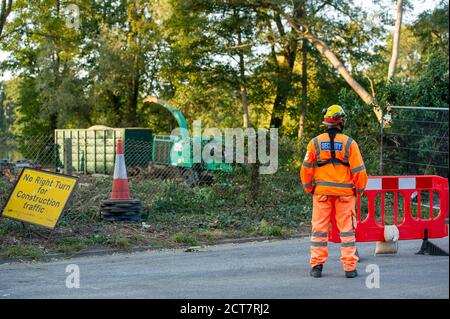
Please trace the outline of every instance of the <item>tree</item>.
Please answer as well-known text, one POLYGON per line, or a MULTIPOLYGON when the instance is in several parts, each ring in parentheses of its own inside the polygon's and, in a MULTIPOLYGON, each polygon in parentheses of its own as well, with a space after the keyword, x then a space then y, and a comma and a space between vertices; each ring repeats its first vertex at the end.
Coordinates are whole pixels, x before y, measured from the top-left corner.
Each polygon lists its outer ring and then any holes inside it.
MULTIPOLYGON (((8 31, 2 44, 3 48, 11 52, 10 57, 3 65, 3 69, 8 69, 14 73, 19 74, 21 84, 17 89, 28 98, 21 101, 23 105, 17 111, 23 115, 23 118, 36 118, 49 123, 45 127, 48 133, 52 133, 57 127, 63 126, 72 121, 74 124, 85 123, 86 113, 82 84, 77 75, 80 71, 76 62, 78 48, 81 43, 80 32, 65 23, 65 12, 60 0, 49 0, 38 2, 32 2, 17 0, 15 4, 15 15, 7 27, 8 31), (32 111, 31 117, 22 112, 32 111), (29 90, 36 90, 32 95, 29 90)), ((36 131, 42 130, 41 124, 37 124, 36 131)), ((35 124, 40 121, 31 121, 35 124)), ((30 128, 30 132, 35 129, 30 128)))
POLYGON ((5 105, 5 98, 4 85, 1 81, 0 84, 0 135, 7 130, 7 126, 5 112, 5 108, 4 103, 5 105))
POLYGON ((170 49, 164 62, 162 76, 169 82, 172 89, 168 98, 175 100, 186 112, 188 117, 191 112, 197 111, 197 118, 221 119, 221 124, 227 126, 226 122, 235 123, 237 119, 227 120, 237 112, 234 105, 235 97, 239 98, 240 109, 238 114, 242 115, 242 126, 246 127, 250 126, 250 98, 248 92, 248 81, 257 59, 252 51, 257 43, 259 34, 257 23, 258 19, 255 12, 244 6, 230 6, 228 1, 217 0, 213 1, 170 1, 171 9, 163 24, 166 31, 166 40, 170 49))
MULTIPOLYGON (((280 63, 277 58, 275 62, 277 66, 278 74, 277 88, 269 126, 279 128, 282 124, 285 113, 287 101, 291 93, 294 67, 297 56, 298 41, 292 28, 288 33, 285 31, 285 27, 282 23, 280 14, 276 11, 273 18, 278 30, 278 34, 280 38, 286 38, 282 46, 280 63)), ((293 4, 294 16, 297 17, 304 15, 304 2, 295 1, 293 4)))
POLYGON ((11 12, 12 8, 13 2, 12 0, 1 0, 0 7, 0 38, 2 37, 2 33, 8 17, 11 12))
MULTIPOLYGON (((242 103, 243 123, 243 128, 248 128, 250 124, 249 117, 249 110, 248 101, 247 88, 245 72, 246 69, 244 53, 240 49, 238 54, 239 60, 239 67, 240 87, 240 91, 242 103)), ((237 43, 238 47, 243 45, 242 38, 242 31, 240 26, 238 24, 237 29, 237 43)), ((234 11, 235 16, 240 14, 236 11, 234 11)))
MULTIPOLYGON (((143 104, 142 99, 148 95, 158 95, 180 108, 188 120, 201 119, 204 126, 229 127, 235 126, 278 127, 281 135, 302 139, 318 132, 317 120, 323 107, 335 103, 340 90, 347 85, 364 101, 359 107, 376 106, 373 90, 365 90, 372 82, 375 89, 386 78, 390 47, 378 43, 385 39, 384 19, 369 19, 367 12, 353 5, 352 0, 281 0, 277 1, 265 0, 158 0, 153 1, 107 0, 103 1, 77 0, 83 18, 78 29, 72 28, 66 21, 65 2, 58 0, 29 1, 16 0, 0 44, 10 55, 0 66, 1 70, 10 70, 17 76, 20 105, 17 121, 29 121, 35 131, 42 130, 50 131, 57 127, 84 127, 94 124, 113 126, 151 126, 156 132, 167 129, 171 123, 160 119, 166 115, 143 104)), ((431 52, 445 49, 448 35, 438 22, 445 20, 444 11, 424 13, 418 25, 403 26, 395 78, 401 79, 419 74, 431 52), (426 40, 432 49, 427 49, 426 40)))
POLYGON ((403 7, 402 9, 403 0, 397 0, 397 14, 393 37, 392 53, 391 58, 389 65, 388 73, 387 77, 388 81, 394 76, 399 52, 400 33, 401 29, 402 21, 402 17, 403 7))
POLYGON ((32 88, 36 89, 36 94, 28 97, 36 97, 36 101, 25 101, 25 103, 39 104, 41 111, 36 115, 47 120, 51 125, 46 129, 51 131, 58 127, 76 126, 81 127, 98 122, 109 125, 133 126, 145 124, 145 119, 140 116, 140 104, 143 96, 154 93, 157 73, 150 67, 157 64, 155 48, 157 43, 154 38, 154 21, 149 18, 152 5, 143 2, 110 0, 101 2, 86 0, 76 1, 83 13, 79 30, 66 23, 67 16, 66 3, 59 0, 48 0, 37 2, 17 0, 14 18, 8 25, 9 32, 2 43, 3 48, 11 52, 11 56, 1 67, 10 70, 17 74, 32 88))
MULTIPOLYGON (((410 24, 402 24, 401 39, 399 42, 397 63, 396 64, 395 79, 402 81, 409 80, 417 80, 425 70, 430 59, 433 54, 442 53, 441 57, 448 56, 448 3, 442 2, 432 11, 423 12, 419 16, 417 20, 410 24)), ((374 61, 368 71, 376 82, 383 82, 384 75, 388 73, 387 66, 391 58, 391 54, 393 47, 393 35, 389 35, 384 41, 388 44, 384 47, 379 45, 377 54, 380 58, 380 61, 374 61)), ((408 2, 403 2, 404 6, 407 8, 408 2)))
MULTIPOLYGON (((379 121, 381 117, 381 111, 377 105, 373 97, 356 79, 352 72, 347 69, 342 61, 330 47, 321 39, 316 34, 317 29, 315 27, 318 23, 325 20, 331 25, 336 25, 335 16, 331 19, 326 16, 326 8, 331 8, 336 12, 348 18, 352 21, 358 23, 358 15, 363 10, 357 10, 351 6, 351 2, 343 1, 265 1, 256 1, 252 0, 242 1, 230 1, 230 5, 245 5, 261 12, 261 14, 270 15, 277 26, 284 25, 286 22, 299 39, 305 39, 313 45, 324 58, 328 60, 343 78, 365 103, 372 106, 379 121), (300 10, 303 6, 304 12, 300 10)), ((278 90, 279 93, 274 103, 271 125, 276 126, 280 124, 284 106, 285 94, 289 92, 290 82, 289 62, 295 61, 295 54, 291 51, 286 57, 285 61, 284 72, 287 81, 281 81, 284 85, 280 86, 278 90)), ((287 45, 285 52, 289 52, 287 45)), ((294 42, 298 42, 297 38, 294 42)))
POLYGON ((428 55, 428 56, 434 52, 441 52, 448 55, 449 43, 449 18, 448 11, 449 13, 448 1, 441 1, 437 7, 433 10, 424 12, 420 14, 416 22, 412 26, 412 30, 414 34, 420 41, 420 46, 419 48, 422 55, 428 55))
POLYGON ((96 123, 122 127, 131 126, 145 126, 149 125, 147 118, 149 110, 144 108, 142 100, 148 95, 156 95, 161 89, 158 73, 161 66, 161 51, 160 30, 157 23, 156 4, 143 1, 112 1, 106 2, 100 2, 91 6, 94 18, 88 27, 89 41, 93 45, 82 55, 88 57, 88 62, 83 66, 88 72, 86 79, 88 86, 88 99, 91 106, 93 119, 96 123), (110 6, 115 6, 116 10, 110 11, 110 6))
POLYGON ((301 141, 304 135, 306 121, 307 101, 307 88, 308 76, 307 69, 308 51, 307 42, 304 38, 302 41, 302 69, 301 74, 302 92, 302 96, 300 116, 298 132, 298 140, 301 141))
POLYGON ((302 37, 310 42, 321 54, 324 57, 329 61, 350 86, 366 104, 373 106, 373 110, 379 121, 381 120, 381 111, 373 96, 362 87, 355 79, 340 60, 329 47, 327 44, 318 38, 309 30, 308 25, 302 24, 302 21, 285 13, 280 7, 271 5, 271 7, 282 15, 297 33, 301 34, 302 37), (306 31, 301 31, 301 27, 306 31))
MULTIPOLYGON (((171 97, 189 112, 209 111, 213 105, 212 100, 220 100, 222 105, 214 105, 214 109, 219 115, 228 112, 224 106, 236 97, 224 92, 230 84, 238 89, 241 105, 247 100, 254 123, 259 125, 280 127, 294 116, 296 120, 297 134, 301 123, 307 124, 306 120, 300 120, 302 112, 300 106, 293 107, 293 103, 297 103, 297 94, 301 88, 304 95, 307 91, 307 73, 303 79, 303 85, 299 87, 301 71, 295 70, 297 61, 303 61, 303 53, 299 54, 302 40, 309 41, 290 25, 280 12, 273 10, 271 6, 259 1, 170 1, 173 7, 164 28, 171 34, 168 40, 172 58, 168 59, 171 72, 167 74, 176 95, 171 97), (254 36, 248 35, 241 46, 235 35, 236 26, 241 25, 238 20, 229 19, 238 12, 245 12, 246 22, 254 36), (242 73, 239 68, 246 59, 245 90, 241 86, 242 73), (263 53, 254 58, 251 53, 252 48, 263 53), (175 74, 180 74, 180 79, 175 81, 175 74), (203 79, 209 76, 209 81, 203 84, 203 79), (185 91, 188 82, 189 93, 185 91), (228 58, 214 59, 219 56, 228 58), (226 22, 233 21, 231 25, 226 22), (172 41, 172 37, 178 41, 172 41)), ((355 60, 367 61, 370 54, 363 48, 369 39, 378 36, 379 32, 371 32, 374 28, 365 28, 362 32, 363 18, 352 12, 349 7, 336 2, 326 2, 328 8, 336 7, 352 17, 351 22, 340 22, 329 18, 326 11, 322 12, 325 7, 314 1, 297 0, 293 2, 277 2, 293 15, 302 16, 311 29, 316 29, 331 39, 341 29, 345 30, 338 35, 352 40, 356 44, 336 43, 347 61, 351 61, 353 67, 349 75, 354 79, 358 72, 355 60)), ((301 103, 306 115, 306 94, 301 103)), ((220 120, 225 124, 223 115, 220 120)), ((229 109, 235 106, 227 104, 229 109)))
MULTIPOLYGON (((448 5, 443 3, 432 11, 422 13, 414 23, 402 25, 402 36, 399 46, 398 66, 396 74, 390 81, 386 81, 387 63, 390 57, 390 47, 392 43, 392 34, 386 40, 388 47, 380 47, 380 61, 373 63, 369 71, 376 80, 376 97, 381 105, 411 105, 448 108, 449 63, 448 48, 448 5)), ((424 110, 395 110, 392 123, 386 128, 386 132, 397 133, 384 135, 384 158, 394 160, 393 165, 385 165, 383 173, 394 175, 407 173, 412 174, 438 174, 444 176, 448 175, 448 169, 440 167, 421 166, 426 163, 444 166, 448 160, 448 123, 446 112, 428 112, 424 110), (414 152, 409 152, 404 148, 413 148, 414 152), (418 162, 422 165, 413 165, 418 162)), ((361 112, 362 106, 353 92, 343 88, 341 92, 339 102, 344 105, 348 105, 348 115, 352 120, 353 125, 346 127, 350 135, 358 137, 358 141, 365 158, 369 171, 378 173, 379 153, 379 126, 368 118, 366 112, 361 112)))

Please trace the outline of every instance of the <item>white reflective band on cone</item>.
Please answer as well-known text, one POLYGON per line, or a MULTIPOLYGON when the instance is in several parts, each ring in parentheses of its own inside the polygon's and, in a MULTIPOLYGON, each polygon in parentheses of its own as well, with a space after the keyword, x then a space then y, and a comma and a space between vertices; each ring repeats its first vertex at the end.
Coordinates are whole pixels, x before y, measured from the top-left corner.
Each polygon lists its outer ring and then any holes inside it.
POLYGON ((116 156, 114 172, 114 179, 127 179, 127 175, 124 156, 123 154, 117 154, 116 156))

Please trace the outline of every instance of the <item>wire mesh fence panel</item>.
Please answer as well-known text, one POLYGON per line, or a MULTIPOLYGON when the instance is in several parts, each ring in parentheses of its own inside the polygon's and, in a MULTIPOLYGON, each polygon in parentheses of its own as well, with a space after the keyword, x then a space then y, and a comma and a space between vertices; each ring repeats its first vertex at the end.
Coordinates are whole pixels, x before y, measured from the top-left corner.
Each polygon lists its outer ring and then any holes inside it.
POLYGON ((53 136, 41 136, 25 137, 8 135, 0 136, 0 209, 4 206, 16 180, 23 168, 27 167, 55 171, 57 155, 57 148, 54 142, 53 136))
MULTIPOLYGON (((128 135, 123 144, 129 187, 132 198, 141 200, 143 209, 141 219, 157 233, 193 232, 213 236, 223 231, 242 232, 248 235, 266 235, 281 234, 280 229, 297 229, 300 223, 311 219, 311 196, 306 195, 299 179, 299 170, 305 154, 307 140, 301 141, 281 137, 277 142, 277 152, 271 156, 270 161, 276 161, 276 168, 271 174, 262 174, 260 169, 269 163, 237 163, 235 157, 233 163, 224 163, 226 149, 217 149, 223 162, 207 163, 202 159, 199 163, 194 161, 190 150, 185 157, 179 155, 185 150, 174 138, 156 136, 152 139, 128 135)), ((22 167, 32 167, 72 174, 79 177, 79 183, 59 222, 62 237, 70 237, 77 233, 86 234, 86 228, 95 237, 99 227, 110 227, 102 222, 100 211, 101 202, 111 197, 118 133, 110 135, 100 133, 64 133, 61 139, 56 136, 36 136, 30 137, 4 136, 0 137, 0 208, 4 205, 22 167)), ((391 126, 385 129, 384 156, 385 174, 399 175, 421 173, 435 173, 447 177, 443 168, 448 162, 448 155, 441 157, 428 155, 448 151, 448 145, 440 144, 433 139, 439 137, 438 141, 448 141, 448 126, 444 116, 431 112, 410 115, 402 112, 394 112, 391 126), (404 134, 419 135, 420 139, 404 138, 404 134), (404 148, 414 149, 416 154, 404 153, 404 148), (423 122, 410 122, 411 117, 423 122), (419 171, 423 166, 429 169, 419 171), (422 152, 430 149, 434 152, 422 152)), ((14 235, 16 230, 6 219, 0 219, 0 228, 14 235)), ((243 157, 248 159, 248 149, 243 157)), ((386 220, 392 217, 387 213, 386 220)), ((266 146, 267 156, 270 150, 266 146)))
POLYGON ((33 136, 32 138, 28 137, 12 136, 4 136, 0 138, 0 176, 5 176, 11 178, 15 178, 20 172, 23 167, 42 168, 55 171, 57 165, 58 153, 58 147, 55 145, 53 136, 33 136))
MULTIPOLYGON (((174 141, 156 137, 152 141, 129 137, 124 143, 124 153, 130 189, 132 197, 141 200, 144 208, 144 220, 165 223, 174 221, 191 226, 205 223, 222 227, 246 227, 262 220, 294 226, 309 213, 309 197, 305 196, 299 178, 299 170, 306 146, 289 139, 280 139, 276 156, 277 166, 273 174, 260 174, 260 165, 253 163, 203 163, 194 163, 191 158, 180 160, 174 147, 174 141)), ((116 141, 97 133, 95 139, 89 140, 90 136, 78 136, 77 132, 59 139, 53 136, 36 136, 25 138, 11 136, 1 138, 0 156, 5 159, 0 180, 1 193, 0 206, 4 204, 20 171, 20 162, 30 162, 26 166, 67 173, 70 165, 72 174, 79 177, 79 185, 60 223, 71 226, 76 221, 95 220, 99 218, 98 214, 101 201, 110 197, 114 170, 116 141)))
POLYGON ((383 129, 382 150, 382 175, 439 175, 448 178, 449 135, 448 109, 417 107, 403 107, 399 106, 393 108, 389 125, 383 129))
POLYGON ((294 227, 309 214, 309 197, 305 195, 299 179, 299 170, 306 146, 294 140, 284 139, 279 140, 278 154, 272 154, 277 157, 277 168, 273 174, 260 174, 260 165, 253 163, 231 163, 229 167, 222 163, 193 163, 190 157, 181 162, 177 161, 176 148, 170 139, 160 139, 156 136, 153 142, 134 140, 127 140, 124 150, 130 189, 133 198, 140 199, 147 214, 145 218, 150 222, 163 223, 169 220, 176 220, 187 227, 202 225, 222 227, 245 228, 261 220, 265 220, 285 226, 294 227))

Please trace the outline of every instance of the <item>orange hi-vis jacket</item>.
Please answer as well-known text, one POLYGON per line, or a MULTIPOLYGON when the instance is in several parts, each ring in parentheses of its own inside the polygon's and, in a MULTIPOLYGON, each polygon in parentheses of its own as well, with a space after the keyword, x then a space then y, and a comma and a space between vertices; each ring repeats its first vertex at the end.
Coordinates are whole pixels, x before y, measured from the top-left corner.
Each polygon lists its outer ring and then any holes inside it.
POLYGON ((367 184, 368 178, 363 160, 359 150, 358 144, 350 137, 335 130, 334 144, 335 160, 332 159, 329 131, 312 139, 307 146, 307 152, 300 171, 300 177, 303 185, 307 193, 311 193, 314 189, 314 194, 331 195, 353 195, 355 192, 362 193, 367 184))

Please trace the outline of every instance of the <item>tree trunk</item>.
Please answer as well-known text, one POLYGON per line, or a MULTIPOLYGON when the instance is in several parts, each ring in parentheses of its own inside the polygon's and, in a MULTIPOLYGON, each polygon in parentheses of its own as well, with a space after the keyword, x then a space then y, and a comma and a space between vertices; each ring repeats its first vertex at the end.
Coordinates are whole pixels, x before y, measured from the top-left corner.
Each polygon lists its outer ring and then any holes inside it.
POLYGON ((132 81, 132 85, 128 102, 128 116, 127 114, 128 120, 128 125, 132 126, 136 126, 138 125, 137 114, 137 108, 139 93, 139 87, 140 79, 139 70, 136 69, 132 81))
POLYGON ((397 14, 394 32, 393 35, 392 52, 391 59, 389 65, 388 72, 388 77, 387 75, 388 82, 394 76, 399 53, 399 46, 400 36, 402 21, 402 0, 397 0, 397 14))
POLYGON ((351 75, 340 60, 336 56, 324 42, 318 39, 314 36, 309 33, 304 36, 319 52, 322 55, 329 60, 329 61, 341 75, 352 88, 361 98, 365 102, 368 104, 374 104, 374 99, 371 94, 366 91, 351 75))
POLYGON ((244 128, 248 128, 249 126, 249 119, 248 106, 247 91, 245 83, 242 83, 241 81, 240 87, 240 91, 242 103, 243 111, 243 126, 244 128))
POLYGON ((281 72, 278 76, 279 76, 277 87, 276 95, 271 115, 270 126, 271 127, 277 128, 281 127, 283 120, 287 102, 287 97, 289 93, 291 84, 289 80, 291 69, 287 64, 289 63, 284 62, 282 67, 281 72))
POLYGON ((0 36, 1 38, 4 27, 6 23, 6 20, 11 11, 12 7, 12 0, 3 0, 1 1, 0 14, 0 36))
MULTIPOLYGON (((294 66, 297 54, 298 40, 291 33, 290 39, 284 48, 283 57, 283 61, 278 70, 278 77, 276 95, 272 111, 270 122, 270 127, 279 128, 282 124, 289 94, 292 88, 292 78, 294 66)), ((280 17, 278 15, 275 20, 279 30, 280 36, 284 36, 285 35, 280 17)), ((294 11, 295 16, 299 16, 301 11, 300 7, 296 7, 294 11)))
POLYGON ((58 127, 58 113, 56 112, 51 112, 49 115, 49 128, 50 132, 54 132, 58 127))
MULTIPOLYGON (((60 76, 60 70, 61 60, 59 55, 60 51, 59 48, 59 44, 57 40, 53 39, 54 47, 55 47, 54 56, 55 60, 54 71, 55 82, 56 86, 60 85, 61 81, 60 76)), ((58 128, 58 120, 59 114, 58 109, 52 109, 49 117, 49 121, 50 131, 54 133, 54 130, 58 128)), ((60 4, 60 0, 56 0, 56 12, 58 19, 60 16, 60 11, 61 7, 60 4)))
MULTIPOLYGON (((129 87, 127 104, 126 124, 131 127, 138 126, 138 120, 137 111, 139 95, 140 84, 141 74, 141 69, 140 71, 141 63, 140 52, 134 52, 133 50, 134 57, 132 74, 130 78, 130 85, 129 87)), ((138 44, 135 36, 133 39, 137 46, 138 44)))
MULTIPOLYGON (((247 90, 245 76, 245 62, 243 53, 240 49, 239 53, 239 57, 240 83, 240 92, 242 104, 243 116, 243 127, 248 129, 249 125, 249 116, 248 105, 247 90)), ((242 44, 242 39, 241 30, 239 26, 238 29, 237 35, 238 39, 238 46, 240 47, 242 44)))
POLYGON ((373 96, 364 89, 351 75, 340 60, 336 56, 325 43, 316 37, 310 32, 304 32, 299 28, 294 19, 296 19, 284 13, 280 8, 271 6, 275 10, 285 18, 290 26, 298 33, 302 35, 304 39, 308 40, 319 52, 322 56, 326 58, 340 74, 349 85, 360 98, 367 104, 373 106, 373 110, 379 122, 381 122, 381 109, 377 104, 373 96))
POLYGON ((304 38, 302 41, 302 76, 301 80, 302 88, 302 100, 300 116, 298 135, 298 141, 301 141, 303 137, 305 128, 306 117, 307 101, 307 42, 304 38))
MULTIPOLYGON (((115 95, 113 91, 108 90, 107 93, 108 98, 110 102, 112 113, 113 114, 119 114, 121 113, 122 101, 121 103, 122 97, 118 95, 115 95)), ((114 117, 114 121, 110 121, 111 125, 114 125, 114 127, 120 127, 124 125, 122 124, 120 118, 118 121, 117 117, 114 117)))
POLYGON ((335 68, 360 98, 367 104, 373 106, 373 111, 377 117, 378 121, 381 121, 381 112, 380 107, 376 105, 374 97, 363 88, 351 75, 340 60, 336 56, 324 42, 318 39, 310 33, 303 35, 308 41, 314 45, 321 55, 328 59, 328 60, 335 68))
POLYGON ((142 74, 141 70, 142 66, 142 53, 139 38, 139 21, 143 14, 143 7, 140 7, 140 2, 134 2, 130 4, 128 16, 129 29, 128 44, 128 48, 132 56, 133 62, 133 70, 130 79, 130 83, 128 95, 126 121, 129 126, 134 126, 138 125, 137 109, 139 96, 140 82, 142 74))

